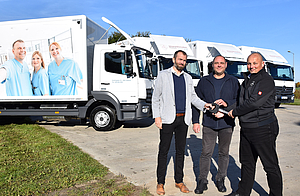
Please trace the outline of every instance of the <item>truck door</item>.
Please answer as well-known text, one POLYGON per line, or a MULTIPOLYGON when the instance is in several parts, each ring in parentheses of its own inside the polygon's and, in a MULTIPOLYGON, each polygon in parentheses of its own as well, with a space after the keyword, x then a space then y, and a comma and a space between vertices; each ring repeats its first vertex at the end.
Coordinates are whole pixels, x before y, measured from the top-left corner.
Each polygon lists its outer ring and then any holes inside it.
POLYGON ((119 101, 124 104, 129 103, 138 103, 138 77, 133 70, 133 64, 132 57, 129 51, 103 51, 103 54, 100 56, 104 56, 104 69, 101 73, 100 84, 100 89, 103 90, 108 91, 116 96, 119 101))

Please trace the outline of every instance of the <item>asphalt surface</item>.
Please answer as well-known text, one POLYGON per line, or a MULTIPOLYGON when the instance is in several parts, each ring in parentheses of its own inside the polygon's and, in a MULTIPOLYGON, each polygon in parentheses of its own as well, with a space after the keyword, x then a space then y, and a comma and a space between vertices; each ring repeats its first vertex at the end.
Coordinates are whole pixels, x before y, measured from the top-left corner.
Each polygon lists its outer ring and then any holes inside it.
MULTIPOLYGON (((151 119, 144 120, 127 122, 119 129, 107 132, 99 132, 95 130, 87 125, 78 125, 78 121, 72 121, 56 123, 40 123, 40 125, 51 131, 60 135, 77 146, 107 167, 115 174, 125 176, 129 182, 139 186, 147 187, 152 194, 156 195, 156 171, 159 134, 158 130, 151 119)), ((300 107, 284 105, 275 110, 278 118, 280 126, 280 133, 277 140, 277 151, 283 176, 284 192, 285 196, 299 195, 300 169, 300 107)), ((240 176, 240 165, 238 156, 239 140, 239 126, 237 125, 234 131, 230 151, 230 161, 228 169, 228 175, 225 181, 227 189, 226 193, 219 193, 212 180, 217 172, 217 147, 215 150, 208 179, 208 190, 203 195, 211 196, 222 195, 226 195, 237 189, 238 183, 240 176)), ((202 133, 195 134, 190 125, 187 139, 185 163, 184 173, 185 173, 184 181, 191 192, 187 195, 195 195, 194 190, 196 186, 196 178, 199 174, 199 159, 202 147, 202 133)), ((173 159, 175 154, 174 144, 172 142, 168 158, 168 167, 165 187, 166 195, 186 195, 175 188, 173 179, 174 169, 173 159)), ((262 168, 260 161, 258 160, 255 183, 251 195, 268 195, 269 190, 266 179, 266 175, 262 168)), ((216 141, 216 147, 218 146, 216 141)))

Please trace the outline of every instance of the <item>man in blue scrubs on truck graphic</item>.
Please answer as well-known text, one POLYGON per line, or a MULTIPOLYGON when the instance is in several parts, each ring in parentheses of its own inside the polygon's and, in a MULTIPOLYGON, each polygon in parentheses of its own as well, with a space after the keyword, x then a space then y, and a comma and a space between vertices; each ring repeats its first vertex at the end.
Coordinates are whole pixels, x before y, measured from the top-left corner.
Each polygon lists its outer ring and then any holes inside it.
POLYGON ((5 83, 6 87, 6 92, 7 96, 31 96, 33 95, 32 90, 30 79, 30 74, 29 69, 26 63, 27 62, 23 62, 26 56, 26 49, 25 44, 23 40, 18 40, 13 43, 13 47, 12 51, 14 55, 14 59, 5 62, 0 68, 0 81, 1 83, 5 83))

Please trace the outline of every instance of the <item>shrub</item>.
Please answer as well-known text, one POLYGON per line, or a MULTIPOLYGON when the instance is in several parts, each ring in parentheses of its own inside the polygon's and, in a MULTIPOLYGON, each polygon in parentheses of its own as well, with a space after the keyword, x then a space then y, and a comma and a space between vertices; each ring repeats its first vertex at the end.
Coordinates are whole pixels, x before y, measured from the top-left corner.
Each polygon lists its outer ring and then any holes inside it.
POLYGON ((300 99, 300 89, 298 87, 295 91, 294 96, 295 94, 295 99, 300 99))

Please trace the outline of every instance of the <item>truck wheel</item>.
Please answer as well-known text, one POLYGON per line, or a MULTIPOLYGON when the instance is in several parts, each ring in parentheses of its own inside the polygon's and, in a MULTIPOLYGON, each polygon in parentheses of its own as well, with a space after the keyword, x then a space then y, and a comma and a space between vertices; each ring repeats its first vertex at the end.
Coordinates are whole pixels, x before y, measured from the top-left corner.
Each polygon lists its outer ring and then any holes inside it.
POLYGON ((92 110, 90 117, 90 122, 94 129, 98 131, 107 131, 111 130, 114 126, 116 121, 116 117, 114 109, 113 109, 108 106, 98 106, 92 110))
POLYGON ((275 108, 279 108, 279 107, 281 103, 275 103, 275 108))

